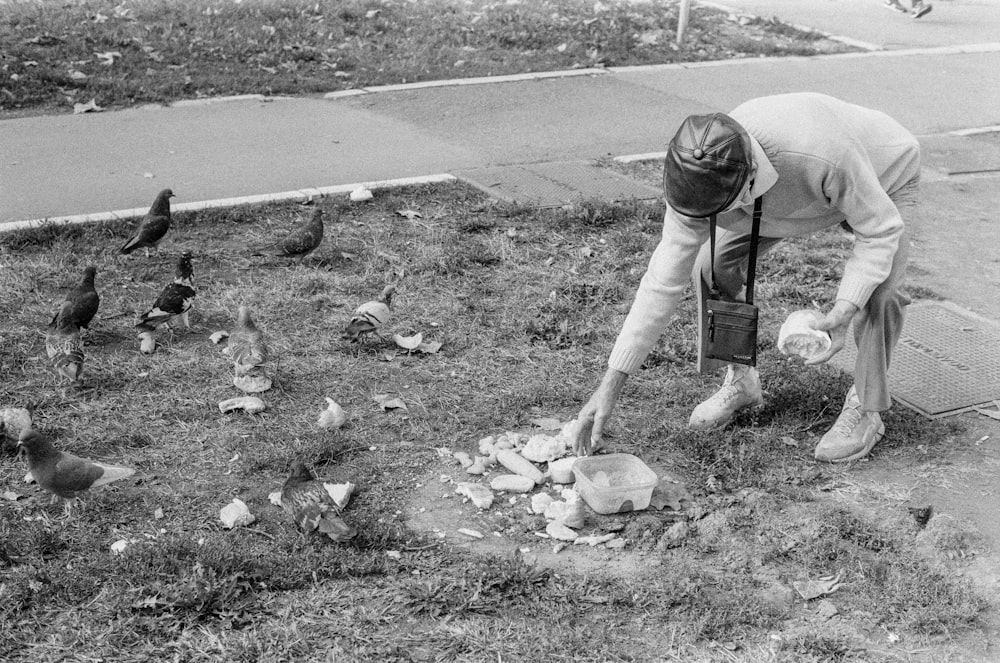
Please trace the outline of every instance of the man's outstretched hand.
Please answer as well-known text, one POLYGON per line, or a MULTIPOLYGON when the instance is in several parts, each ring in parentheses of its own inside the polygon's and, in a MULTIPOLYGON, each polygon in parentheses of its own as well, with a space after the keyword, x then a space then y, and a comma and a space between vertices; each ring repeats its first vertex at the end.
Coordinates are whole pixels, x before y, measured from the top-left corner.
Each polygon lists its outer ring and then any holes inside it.
POLYGON ((577 425, 573 442, 573 450, 576 455, 581 456, 589 455, 594 449, 599 447, 602 440, 605 427, 612 413, 628 374, 609 368, 598 388, 581 410, 577 417, 577 425))
POLYGON ((826 352, 805 362, 806 365, 815 365, 825 363, 844 347, 846 339, 846 335, 852 320, 859 310, 856 305, 846 300, 838 299, 831 310, 827 313, 824 319, 815 323, 814 328, 821 331, 827 331, 831 338, 831 346, 826 352))

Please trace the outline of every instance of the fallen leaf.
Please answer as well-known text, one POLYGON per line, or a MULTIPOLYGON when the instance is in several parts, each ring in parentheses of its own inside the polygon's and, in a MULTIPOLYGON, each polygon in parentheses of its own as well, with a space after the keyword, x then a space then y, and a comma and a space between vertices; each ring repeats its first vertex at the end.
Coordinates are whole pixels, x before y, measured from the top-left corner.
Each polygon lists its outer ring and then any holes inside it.
POLYGON ((108 51, 103 53, 95 52, 94 54, 98 59, 100 64, 104 66, 111 66, 114 64, 115 58, 121 58, 122 54, 117 51, 108 51))
POLYGON ((228 338, 229 334, 227 331, 220 331, 213 332, 209 338, 212 343, 216 345, 220 344, 224 339, 228 338))
POLYGON ((282 503, 281 500, 281 490, 275 491, 268 494, 268 498, 271 503, 276 506, 280 507, 282 503))
POLYGON ((121 554, 128 546, 130 542, 125 539, 119 539, 113 543, 110 547, 111 552, 115 554, 121 554))
POLYGON ((557 430, 561 430, 562 426, 562 422, 555 418, 537 418, 530 420, 530 423, 544 430, 552 431, 557 430))
POLYGON ((385 411, 392 409, 397 409, 408 410, 405 404, 400 398, 391 396, 387 394, 381 394, 373 396, 373 398, 379 405, 382 410, 385 411))
POLYGON ((393 339, 397 346, 408 351, 412 351, 418 348, 422 342, 422 333, 418 333, 412 336, 406 337, 399 334, 394 334, 393 339))
POLYGON ((798 441, 793 438, 788 436, 785 436, 780 439, 781 443, 787 446, 794 447, 798 448, 799 444, 798 441))
POLYGON ((3 499, 10 501, 16 501, 23 496, 12 491, 5 491, 2 495, 3 499))
POLYGON ((442 342, 432 341, 427 342, 423 342, 415 349, 422 353, 429 354, 433 354, 438 352, 442 346, 442 342))
POLYGON ((96 99, 92 99, 87 104, 75 103, 73 113, 76 114, 80 114, 90 112, 102 112, 104 109, 96 104, 96 99))
POLYGON ((402 210, 397 210, 396 214, 413 221, 414 218, 422 218, 422 214, 413 210, 407 209, 402 210))
POLYGON ((806 581, 793 581, 793 586, 803 599, 809 600, 835 592, 841 585, 844 570, 840 569, 836 575, 822 577, 818 580, 806 581))
POLYGON ((164 513, 162 508, 157 508, 154 512, 154 519, 158 520, 163 518, 164 517, 164 513))
POLYGON ((484 535, 480 532, 476 530, 468 528, 461 528, 456 531, 469 537, 478 539, 482 539, 484 535))
POLYGON ((69 77, 74 80, 85 80, 89 77, 84 73, 78 70, 69 70, 69 77))

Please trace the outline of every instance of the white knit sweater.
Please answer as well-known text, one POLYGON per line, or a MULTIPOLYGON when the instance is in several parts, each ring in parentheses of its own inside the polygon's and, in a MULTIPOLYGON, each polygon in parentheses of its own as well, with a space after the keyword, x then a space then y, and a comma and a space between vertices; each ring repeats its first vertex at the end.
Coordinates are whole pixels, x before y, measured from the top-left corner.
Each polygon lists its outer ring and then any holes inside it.
MULTIPOLYGON (((920 176, 920 154, 918 140, 900 124, 883 113, 814 93, 794 93, 751 99, 729 113, 751 134, 758 171, 752 194, 763 197, 762 237, 784 237, 805 235, 847 221, 855 233, 853 254, 848 261, 836 296, 863 308, 876 287, 888 276, 904 223, 889 195, 920 176)), ((662 237, 652 256, 608 361, 609 367, 630 374, 640 366, 667 325, 688 282, 701 245, 709 239, 708 219, 685 217, 667 207, 662 237)), ((718 215, 719 227, 749 233, 752 206, 718 215)))

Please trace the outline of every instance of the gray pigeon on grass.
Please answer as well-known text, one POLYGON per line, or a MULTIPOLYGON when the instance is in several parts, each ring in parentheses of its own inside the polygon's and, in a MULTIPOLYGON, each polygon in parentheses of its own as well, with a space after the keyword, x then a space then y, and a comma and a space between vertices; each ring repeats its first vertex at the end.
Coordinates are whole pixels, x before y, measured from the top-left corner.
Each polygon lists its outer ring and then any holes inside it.
POLYGON ((149 248, 157 250, 159 245, 166 235, 171 226, 170 199, 174 195, 171 189, 164 189, 157 196, 148 212, 143 218, 133 234, 120 249, 120 254, 129 254, 139 248, 144 248, 146 257, 149 258, 149 248))

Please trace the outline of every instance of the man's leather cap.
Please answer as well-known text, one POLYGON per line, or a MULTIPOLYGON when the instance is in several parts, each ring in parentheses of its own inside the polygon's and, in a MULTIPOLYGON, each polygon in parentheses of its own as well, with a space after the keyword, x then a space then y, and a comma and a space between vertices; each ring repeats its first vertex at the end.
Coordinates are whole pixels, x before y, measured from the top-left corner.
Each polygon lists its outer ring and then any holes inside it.
POLYGON ((707 217, 719 213, 735 201, 742 190, 751 172, 752 150, 749 136, 743 127, 726 114, 716 113, 704 115, 691 115, 684 121, 669 144, 664 169, 664 191, 668 204, 678 213, 693 217, 707 217))

